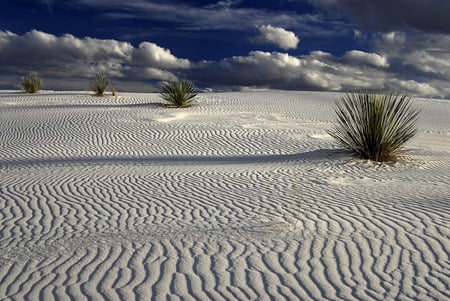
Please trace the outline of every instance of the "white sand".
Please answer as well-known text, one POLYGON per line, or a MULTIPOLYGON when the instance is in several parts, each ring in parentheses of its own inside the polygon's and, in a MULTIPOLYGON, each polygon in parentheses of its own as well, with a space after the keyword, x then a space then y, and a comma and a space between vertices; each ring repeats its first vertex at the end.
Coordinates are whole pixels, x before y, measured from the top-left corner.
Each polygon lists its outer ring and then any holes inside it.
POLYGON ((340 94, 301 92, 264 92, 201 94, 195 107, 180 110, 161 108, 157 94, 123 94, 119 97, 98 98, 81 93, 44 92, 34 96, 4 90, 0 95, 0 300, 150 300, 256 300, 446 300, 450 298, 450 185, 450 100, 415 99, 414 104, 424 108, 419 124, 420 134, 407 148, 409 160, 399 163, 378 164, 354 159, 338 149, 326 132, 334 120, 333 102, 340 94))

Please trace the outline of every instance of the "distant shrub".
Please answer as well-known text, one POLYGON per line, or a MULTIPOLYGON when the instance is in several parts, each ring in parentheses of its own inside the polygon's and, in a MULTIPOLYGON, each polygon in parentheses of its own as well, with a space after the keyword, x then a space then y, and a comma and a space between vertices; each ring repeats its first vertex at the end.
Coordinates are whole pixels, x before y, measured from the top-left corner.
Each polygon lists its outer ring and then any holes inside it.
POLYGON ((347 94, 340 99, 336 104, 335 109, 337 116, 337 123, 333 129, 328 132, 333 137, 345 148, 362 158, 382 162, 396 159, 405 143, 414 137, 417 133, 416 123, 420 110, 412 108, 411 103, 411 98, 406 95, 399 95, 391 93, 383 93, 379 94, 370 92, 358 93, 347 94))
POLYGON ((42 86, 43 82, 42 80, 37 73, 29 73, 28 75, 24 77, 21 84, 24 91, 28 93, 35 93, 39 91, 42 86))
POLYGON ((105 72, 99 72, 97 73, 96 73, 94 78, 90 83, 90 89, 98 96, 103 96, 104 93, 109 84, 109 80, 105 72))
POLYGON ((188 107, 192 105, 192 99, 199 94, 194 85, 189 81, 183 81, 179 82, 171 81, 172 82, 165 83, 162 87, 160 93, 160 97, 168 103, 164 106, 177 108, 184 107, 188 107))

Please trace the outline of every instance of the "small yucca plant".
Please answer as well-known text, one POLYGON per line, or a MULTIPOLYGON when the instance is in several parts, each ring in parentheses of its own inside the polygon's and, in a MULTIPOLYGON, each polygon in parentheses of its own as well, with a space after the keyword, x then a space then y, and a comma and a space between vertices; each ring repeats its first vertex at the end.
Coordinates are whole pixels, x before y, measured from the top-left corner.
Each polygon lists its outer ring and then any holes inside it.
POLYGON ((194 85, 189 81, 184 81, 178 82, 170 81, 172 82, 165 83, 162 87, 160 93, 160 97, 168 103, 164 106, 170 107, 174 107, 178 108, 183 107, 188 107, 192 105, 192 99, 199 94, 194 85))
POLYGON ((96 73, 94 78, 90 83, 90 89, 95 92, 96 95, 99 96, 103 96, 104 93, 109 83, 109 80, 105 72, 99 72, 97 73, 96 73))
POLYGON ((23 79, 21 84, 24 91, 28 93, 37 93, 40 89, 42 85, 43 81, 42 80, 37 73, 31 73, 26 76, 23 79))
POLYGON ((417 135, 417 129, 416 124, 420 110, 412 108, 411 103, 411 98, 406 95, 399 95, 391 93, 383 93, 379 94, 371 92, 346 94, 336 103, 335 110, 337 117, 337 123, 333 129, 328 132, 333 137, 345 148, 362 158, 382 162, 396 159, 405 143, 417 135))

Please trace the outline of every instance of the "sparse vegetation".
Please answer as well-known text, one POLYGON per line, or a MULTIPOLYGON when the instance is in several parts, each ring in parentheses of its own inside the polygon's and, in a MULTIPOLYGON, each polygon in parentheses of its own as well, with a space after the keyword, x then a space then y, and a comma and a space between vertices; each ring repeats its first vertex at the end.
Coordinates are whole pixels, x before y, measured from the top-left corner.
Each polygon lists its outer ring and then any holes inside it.
POLYGON ((178 108, 191 106, 193 98, 198 95, 198 92, 194 86, 190 81, 183 81, 179 82, 171 81, 172 82, 165 83, 162 87, 160 93, 160 97, 167 102, 164 106, 178 108))
POLYGON ((41 89, 43 82, 42 80, 37 73, 29 73, 28 75, 24 77, 21 84, 24 91, 28 93, 36 93, 41 89))
POLYGON ((336 104, 335 111, 337 115, 337 123, 333 129, 328 132, 333 137, 345 148, 362 158, 382 162, 394 160, 397 158, 404 144, 414 137, 417 133, 416 124, 420 110, 412 108, 411 103, 411 98, 406 95, 399 95, 391 93, 383 93, 364 92, 347 94, 340 99, 336 104))
POLYGON ((96 95, 99 96, 103 96, 104 93, 109 84, 109 80, 105 72, 99 72, 97 73, 96 73, 94 78, 90 83, 90 89, 95 92, 96 95))

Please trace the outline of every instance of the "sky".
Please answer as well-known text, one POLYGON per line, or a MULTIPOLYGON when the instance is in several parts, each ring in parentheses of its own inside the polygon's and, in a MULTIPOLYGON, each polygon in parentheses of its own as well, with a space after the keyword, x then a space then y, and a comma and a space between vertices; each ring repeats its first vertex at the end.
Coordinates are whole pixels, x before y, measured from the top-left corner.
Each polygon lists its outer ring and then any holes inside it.
POLYGON ((203 91, 217 91, 271 89, 326 91, 388 90, 418 96, 450 98, 450 0, 253 0, 191 1, 169 0, 0 0, 0 89, 19 89, 21 78, 31 72, 37 72, 44 81, 44 89, 59 90, 87 90, 91 78, 98 72, 106 72, 114 89, 120 91, 155 92, 165 81, 190 80, 203 91))

